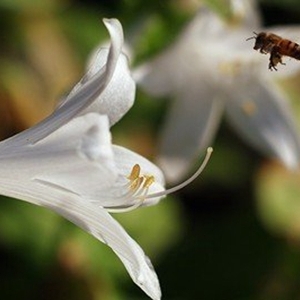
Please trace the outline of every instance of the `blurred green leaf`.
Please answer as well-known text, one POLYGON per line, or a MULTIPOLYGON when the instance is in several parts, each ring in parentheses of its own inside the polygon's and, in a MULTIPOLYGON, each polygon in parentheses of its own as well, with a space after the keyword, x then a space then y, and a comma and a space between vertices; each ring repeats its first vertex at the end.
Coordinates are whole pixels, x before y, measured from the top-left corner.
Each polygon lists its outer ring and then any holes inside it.
POLYGON ((49 258, 53 256, 58 242, 63 230, 63 225, 62 218, 48 210, 30 204, 7 198, 2 197, 0 204, 0 236, 1 244, 7 248, 13 249, 26 257, 37 265, 43 266, 49 263, 49 258))
POLYGON ((148 254, 150 256, 160 255, 160 253, 171 247, 182 236, 184 231, 185 217, 182 212, 182 207, 177 198, 169 197, 162 200, 158 205, 142 208, 126 214, 116 214, 114 215, 126 229, 142 246, 148 254))
POLYGON ((59 7, 64 3, 63 1, 49 0, 38 1, 34 0, 0 0, 0 9, 7 9, 12 10, 18 12, 29 12, 27 11, 36 12, 42 12, 51 11, 59 7))
POLYGON ((299 172, 290 172, 280 165, 276 163, 270 164, 264 166, 256 178, 256 182, 257 204, 258 212, 264 224, 272 231, 278 235, 293 240, 295 239, 300 241, 300 176, 299 172))

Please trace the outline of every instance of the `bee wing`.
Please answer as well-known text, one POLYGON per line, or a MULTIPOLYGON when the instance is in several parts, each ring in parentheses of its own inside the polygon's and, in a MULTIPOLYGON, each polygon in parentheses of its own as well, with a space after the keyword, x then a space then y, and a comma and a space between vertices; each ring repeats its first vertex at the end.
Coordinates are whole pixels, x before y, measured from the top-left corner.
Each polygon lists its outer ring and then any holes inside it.
POLYGON ((300 44, 300 26, 296 25, 291 25, 293 26, 274 26, 263 29, 263 31, 270 32, 280 36, 285 39, 287 39, 297 43, 300 44))

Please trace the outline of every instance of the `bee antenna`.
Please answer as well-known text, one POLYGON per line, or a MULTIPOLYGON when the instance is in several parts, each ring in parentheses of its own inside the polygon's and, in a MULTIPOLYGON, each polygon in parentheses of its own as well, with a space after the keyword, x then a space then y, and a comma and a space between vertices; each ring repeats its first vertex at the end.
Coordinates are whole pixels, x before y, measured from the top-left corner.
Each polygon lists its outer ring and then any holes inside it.
POLYGON ((246 41, 248 41, 252 39, 256 39, 258 35, 259 34, 253 31, 254 36, 247 38, 246 41))

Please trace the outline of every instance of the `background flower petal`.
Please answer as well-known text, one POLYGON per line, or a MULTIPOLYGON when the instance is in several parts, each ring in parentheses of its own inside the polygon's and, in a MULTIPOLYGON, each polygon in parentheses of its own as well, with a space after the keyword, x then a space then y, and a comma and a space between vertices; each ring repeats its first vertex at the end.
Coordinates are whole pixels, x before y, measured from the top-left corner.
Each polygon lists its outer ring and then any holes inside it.
POLYGON ((230 95, 226 109, 229 120, 240 135, 258 149, 269 155, 273 156, 281 160, 287 167, 293 168, 298 167, 300 151, 299 136, 293 123, 293 118, 286 100, 276 86, 270 79, 262 77, 258 80, 253 76, 245 76, 244 78, 240 77, 239 83, 236 87, 234 92, 230 95))
POLYGON ((239 22, 239 26, 241 26, 250 30, 253 30, 261 26, 261 22, 262 24, 260 13, 258 9, 257 4, 255 0, 231 0, 231 9, 233 14, 235 18, 237 18, 239 22))
POLYGON ((191 22, 186 26, 180 35, 171 46, 149 62, 142 65, 134 70, 133 76, 137 83, 149 94, 155 96, 163 96, 171 94, 176 95, 176 91, 185 87, 186 83, 190 81, 191 77, 195 76, 199 76, 203 77, 205 70, 201 70, 200 66, 202 66, 204 53, 202 46, 205 46, 206 39, 216 35, 222 38, 224 34, 224 22, 213 12, 203 6, 198 12, 191 22))
POLYGON ((183 177, 191 166, 196 156, 210 146, 220 121, 221 114, 223 111, 223 106, 218 94, 212 95, 212 88, 199 84, 192 84, 179 94, 171 107, 165 124, 161 134, 161 145, 160 150, 159 163, 164 171, 169 181, 176 181, 183 177))

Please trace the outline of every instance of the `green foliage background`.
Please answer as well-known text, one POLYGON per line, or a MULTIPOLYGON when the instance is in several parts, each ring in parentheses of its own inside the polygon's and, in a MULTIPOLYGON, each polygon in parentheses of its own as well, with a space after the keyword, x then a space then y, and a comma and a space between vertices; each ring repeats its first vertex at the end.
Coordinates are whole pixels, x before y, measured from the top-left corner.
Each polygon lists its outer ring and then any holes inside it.
MULTIPOLYGON (((170 300, 251 300, 287 300, 300 299, 300 187, 299 172, 290 173, 277 163, 262 157, 242 142, 224 122, 215 141, 213 157, 203 175, 195 182, 180 192, 164 200, 156 207, 146 208, 116 217, 151 258, 159 276, 163 292, 163 299, 170 300)), ((118 17, 124 26, 125 36, 135 45, 136 59, 131 63, 136 64, 150 57, 169 44, 195 12, 195 6, 188 0, 157 0, 153 1, 131 0, 117 1, 41 0, 0 0, 0 35, 2 40, 0 50, 0 134, 2 139, 35 123, 49 113, 58 99, 69 90, 83 72, 86 59, 95 46, 109 37, 100 20, 104 17, 118 17)), ((46 299, 91 300, 148 299, 133 283, 121 263, 108 248, 60 217, 47 210, 19 201, 2 197, 0 203, 0 299, 46 299)), ((114 142, 130 148, 151 159, 155 157, 159 133, 169 102, 152 99, 138 90, 135 106, 113 129, 114 142)), ((297 23, 300 18, 300 2, 296 0, 285 1, 263 0, 259 2, 265 25, 297 23)), ((299 77, 285 83, 297 116, 300 116, 298 93, 299 77)), ((227 0, 209 0, 204 1, 225 16, 229 13, 227 0)))

